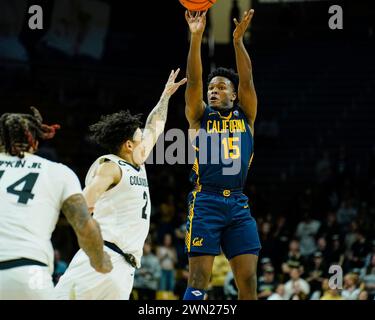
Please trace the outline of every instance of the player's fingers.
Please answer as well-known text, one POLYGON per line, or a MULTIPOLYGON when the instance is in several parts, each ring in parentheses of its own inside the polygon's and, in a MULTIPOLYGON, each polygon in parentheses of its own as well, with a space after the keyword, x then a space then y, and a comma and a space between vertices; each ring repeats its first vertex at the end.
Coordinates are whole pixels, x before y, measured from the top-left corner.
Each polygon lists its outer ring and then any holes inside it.
POLYGON ((254 10, 252 9, 251 9, 248 14, 248 19, 250 22, 254 14, 254 10))
POLYGON ((236 26, 240 25, 239 24, 236 18, 233 19, 233 20, 236 26))
POLYGON ((175 72, 173 77, 174 81, 177 77, 180 71, 180 68, 178 68, 175 72))
POLYGON ((186 83, 187 82, 187 78, 185 78, 183 79, 176 84, 179 86, 180 86, 186 83))
POLYGON ((168 81, 172 80, 173 78, 174 70, 172 70, 169 76, 168 81))

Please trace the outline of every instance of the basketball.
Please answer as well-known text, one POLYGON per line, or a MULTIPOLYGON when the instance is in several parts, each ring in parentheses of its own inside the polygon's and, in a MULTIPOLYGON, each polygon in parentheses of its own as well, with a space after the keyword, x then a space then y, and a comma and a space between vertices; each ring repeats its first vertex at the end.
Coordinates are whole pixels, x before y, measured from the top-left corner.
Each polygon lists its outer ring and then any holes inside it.
POLYGON ((213 6, 216 2, 216 0, 179 0, 180 3, 187 9, 191 11, 203 11, 207 10, 213 6))

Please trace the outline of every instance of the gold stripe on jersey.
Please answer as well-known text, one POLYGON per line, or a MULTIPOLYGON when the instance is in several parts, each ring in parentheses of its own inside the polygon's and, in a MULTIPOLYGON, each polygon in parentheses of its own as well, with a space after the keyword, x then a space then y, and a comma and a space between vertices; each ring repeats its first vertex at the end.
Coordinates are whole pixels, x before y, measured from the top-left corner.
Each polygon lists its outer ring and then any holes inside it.
POLYGON ((250 158, 248 167, 249 169, 251 165, 253 160, 254 154, 255 153, 252 153, 251 158, 250 158))
POLYGON ((201 191, 201 188, 199 180, 199 165, 198 160, 196 157, 193 167, 193 171, 197 174, 197 178, 196 187, 192 194, 193 194, 193 200, 189 207, 189 214, 188 218, 190 223, 189 226, 189 230, 186 231, 185 243, 188 251, 190 253, 191 245, 192 226, 194 215, 194 209, 196 198, 197 193, 201 191))
POLYGON ((219 113, 221 112, 218 112, 219 116, 223 119, 226 119, 227 120, 231 118, 232 116, 232 112, 230 112, 228 116, 223 116, 219 113))

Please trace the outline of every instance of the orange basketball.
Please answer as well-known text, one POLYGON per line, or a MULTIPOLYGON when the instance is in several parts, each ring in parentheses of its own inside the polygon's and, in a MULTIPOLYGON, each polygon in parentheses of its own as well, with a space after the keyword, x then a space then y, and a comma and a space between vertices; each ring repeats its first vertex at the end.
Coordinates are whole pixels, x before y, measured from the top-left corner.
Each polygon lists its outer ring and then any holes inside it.
POLYGON ((191 11, 203 11, 207 10, 213 6, 216 2, 218 0, 179 0, 180 3, 187 9, 191 11))

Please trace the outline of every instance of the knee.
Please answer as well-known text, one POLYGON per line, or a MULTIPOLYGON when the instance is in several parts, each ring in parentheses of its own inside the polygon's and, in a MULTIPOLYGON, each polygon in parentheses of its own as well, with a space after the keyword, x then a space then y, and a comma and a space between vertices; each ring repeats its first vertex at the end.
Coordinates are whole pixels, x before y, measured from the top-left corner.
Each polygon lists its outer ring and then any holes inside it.
POLYGON ((250 291, 250 292, 255 290, 256 292, 257 284, 257 276, 255 272, 252 272, 242 276, 239 280, 237 284, 240 291, 250 291))
POLYGON ((210 274, 202 270, 196 270, 191 273, 189 281, 189 285, 194 288, 199 289, 206 289, 208 286, 209 282, 210 274))

